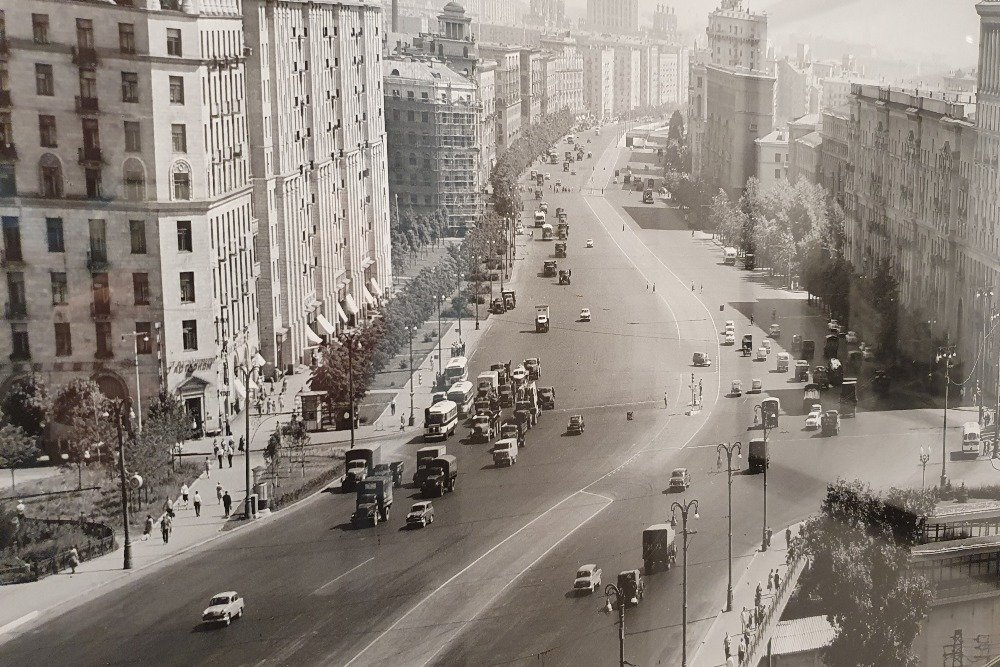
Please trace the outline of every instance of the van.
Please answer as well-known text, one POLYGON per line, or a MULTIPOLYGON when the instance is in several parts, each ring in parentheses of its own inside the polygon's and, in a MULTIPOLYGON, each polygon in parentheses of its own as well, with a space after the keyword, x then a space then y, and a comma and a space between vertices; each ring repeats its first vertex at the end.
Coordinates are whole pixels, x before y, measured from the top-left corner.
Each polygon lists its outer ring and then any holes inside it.
POLYGON ((980 455, 981 441, 981 430, 979 422, 970 422, 963 423, 962 453, 961 451, 962 458, 976 458, 980 455))
POLYGON ((506 438, 497 441, 492 449, 491 453, 494 463, 497 467, 514 465, 517 461, 518 451, 518 446, 517 439, 513 438, 506 438))
POLYGON ((726 247, 724 250, 724 263, 727 265, 735 265, 737 257, 737 249, 734 247, 726 247))

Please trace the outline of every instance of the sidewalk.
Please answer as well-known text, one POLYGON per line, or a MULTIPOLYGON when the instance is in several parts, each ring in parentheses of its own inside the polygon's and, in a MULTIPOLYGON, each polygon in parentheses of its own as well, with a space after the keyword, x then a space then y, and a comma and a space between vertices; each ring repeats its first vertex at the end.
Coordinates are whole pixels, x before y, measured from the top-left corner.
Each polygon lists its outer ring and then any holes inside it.
MULTIPOLYGON (((766 552, 754 551, 741 577, 733 586, 733 611, 720 611, 699 646, 694 650, 693 667, 727 667, 731 665, 746 665, 754 667, 767 646, 767 639, 777 624, 800 572, 800 567, 793 572, 793 580, 786 583, 789 571, 786 561, 788 547, 784 530, 773 535, 771 545, 766 552), (763 608, 768 612, 763 624, 763 640, 747 652, 746 659, 742 664, 738 658, 738 647, 742 636, 745 640, 752 639, 755 633, 748 630, 744 635, 745 621, 755 609, 755 598, 758 585, 760 585, 763 608), (768 581, 770 572, 778 570, 779 592, 774 591, 768 581), (728 636, 732 650, 732 661, 726 662, 725 645, 728 636)), ((799 534, 801 523, 790 527, 793 540, 799 534)), ((740 568, 734 561, 734 571, 738 572, 740 568)))

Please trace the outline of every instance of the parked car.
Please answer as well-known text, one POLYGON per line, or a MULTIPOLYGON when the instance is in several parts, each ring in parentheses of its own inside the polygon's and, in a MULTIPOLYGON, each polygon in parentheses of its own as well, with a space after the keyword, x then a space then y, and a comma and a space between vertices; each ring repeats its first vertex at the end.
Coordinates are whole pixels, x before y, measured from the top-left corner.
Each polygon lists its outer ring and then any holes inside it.
POLYGON ((209 602, 209 606, 203 611, 202 622, 208 624, 221 624, 227 627, 233 619, 242 617, 244 610, 244 599, 236 591, 228 591, 214 595, 209 602))
POLYGON ((587 564, 579 567, 576 573, 573 588, 575 592, 580 592, 593 593, 599 590, 601 586, 602 574, 602 569, 593 564, 587 564))
POLYGON ((433 522, 435 511, 432 502, 428 500, 414 503, 406 517, 406 524, 409 528, 418 526, 422 528, 433 522))
POLYGON ((858 337, 855 331, 848 331, 845 337, 846 342, 849 344, 857 344, 859 341, 858 337))
POLYGON ((591 322, 591 312, 589 308, 582 308, 580 312, 579 319, 582 322, 591 322))
POLYGON ((567 428, 567 432, 571 434, 581 434, 584 432, 585 426, 583 415, 574 415, 570 417, 567 428))
POLYGON ((735 324, 733 320, 727 320, 724 325, 724 331, 728 332, 732 331, 733 333, 735 330, 735 324))
POLYGON ((808 414, 805 420, 805 428, 808 430, 818 430, 821 425, 822 410, 815 406, 808 414))
POLYGON ((761 346, 766 349, 768 355, 770 354, 771 350, 771 340, 767 339, 763 339, 761 343, 761 346))
POLYGON ((690 487, 691 483, 691 478, 687 468, 677 468, 672 471, 668 487, 670 491, 683 491, 690 487))
POLYGON ((586 248, 594 248, 594 240, 592 239, 587 239, 586 242, 586 248))

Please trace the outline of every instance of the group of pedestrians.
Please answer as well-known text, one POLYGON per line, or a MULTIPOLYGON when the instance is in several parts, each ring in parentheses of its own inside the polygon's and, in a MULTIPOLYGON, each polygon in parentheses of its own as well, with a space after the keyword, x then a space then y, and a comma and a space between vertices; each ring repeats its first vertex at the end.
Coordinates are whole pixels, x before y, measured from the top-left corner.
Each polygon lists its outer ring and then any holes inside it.
POLYGON ((279 390, 277 381, 271 382, 269 391, 262 391, 256 402, 256 411, 258 415, 284 412, 284 398, 283 396, 287 389, 287 378, 282 378, 279 390))
MULTIPOLYGON (((223 461, 224 457, 228 459, 229 468, 233 468, 233 458, 237 449, 237 445, 232 435, 224 437, 221 441, 217 436, 213 442, 213 455, 217 458, 219 470, 223 468, 223 461)), ((238 447, 238 452, 245 453, 245 436, 240 436, 238 447)))

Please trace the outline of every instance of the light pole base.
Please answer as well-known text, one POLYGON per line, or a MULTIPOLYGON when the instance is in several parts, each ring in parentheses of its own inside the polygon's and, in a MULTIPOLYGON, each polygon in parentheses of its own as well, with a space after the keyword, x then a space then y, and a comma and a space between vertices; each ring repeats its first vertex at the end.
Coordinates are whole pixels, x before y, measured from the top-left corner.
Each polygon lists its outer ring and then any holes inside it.
POLYGON ((731 612, 733 608, 733 589, 730 584, 727 588, 727 600, 725 612, 731 612))
POLYGON ((949 481, 948 477, 946 474, 942 474, 939 481, 940 487, 942 489, 946 489, 949 483, 949 481))
POLYGON ((123 565, 123 569, 128 570, 133 569, 132 552, 132 545, 130 540, 126 540, 124 544, 123 551, 124 561, 123 565))
POLYGON ((409 415, 408 422, 408 426, 412 427, 415 423, 415 419, 413 414, 412 413, 409 415))

